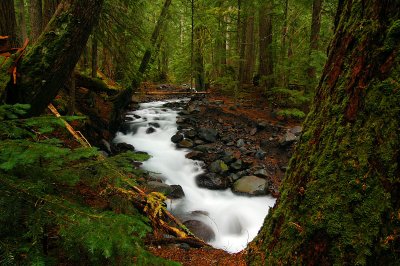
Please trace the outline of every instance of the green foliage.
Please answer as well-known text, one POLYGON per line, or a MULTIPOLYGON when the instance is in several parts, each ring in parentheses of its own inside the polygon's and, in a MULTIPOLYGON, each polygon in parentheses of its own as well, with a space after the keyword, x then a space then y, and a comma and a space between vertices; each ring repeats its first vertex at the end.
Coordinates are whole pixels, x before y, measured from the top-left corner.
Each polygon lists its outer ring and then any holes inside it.
POLYGON ((277 116, 281 116, 287 119, 292 119, 301 120, 305 118, 306 114, 302 111, 295 108, 291 109, 285 109, 277 111, 276 114, 277 116))
POLYGON ((283 111, 282 110, 280 115, 289 116, 293 116, 299 119, 304 118, 304 112, 297 109, 300 108, 304 109, 311 101, 311 96, 304 93, 304 91, 299 91, 299 90, 276 87, 271 90, 272 91, 267 92, 268 99, 272 104, 274 106, 280 108, 290 108, 283 111))
POLYGON ((2 105, 0 109, 1 117, 0 122, 0 217, 0 264, 5 265, 56 265, 67 262, 71 264, 142 265, 173 265, 148 253, 144 248, 142 239, 151 229, 148 220, 140 214, 124 196, 108 192, 114 187, 128 189, 136 185, 133 162, 146 160, 150 157, 146 154, 126 153, 115 157, 99 159, 99 154, 95 148, 78 148, 72 149, 65 147, 61 141, 45 134, 63 125, 57 118, 37 117, 26 119, 18 119, 18 115, 23 115, 29 106, 20 105, 8 106, 2 105))

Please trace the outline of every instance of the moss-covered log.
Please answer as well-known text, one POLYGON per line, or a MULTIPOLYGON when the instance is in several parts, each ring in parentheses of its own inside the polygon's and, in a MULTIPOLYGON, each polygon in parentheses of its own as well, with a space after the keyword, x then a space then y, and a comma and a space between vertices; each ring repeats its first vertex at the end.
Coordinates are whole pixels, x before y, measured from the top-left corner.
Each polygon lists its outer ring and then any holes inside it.
POLYGON ((23 59, 18 69, 19 74, 16 85, 9 84, 8 89, 8 101, 11 103, 26 103, 31 104, 30 115, 35 115, 40 114, 57 94, 64 84, 69 78, 85 46, 92 29, 99 16, 103 2, 103 0, 64 0, 58 7, 56 12, 44 31, 35 44, 29 51, 23 59))
POLYGON ((400 1, 345 0, 340 2, 339 10, 341 11, 334 38, 330 47, 328 60, 316 93, 312 109, 305 123, 300 142, 292 159, 281 189, 281 196, 273 210, 269 213, 258 236, 250 245, 248 259, 251 265, 333 265, 397 265, 400 259, 400 131, 400 1))

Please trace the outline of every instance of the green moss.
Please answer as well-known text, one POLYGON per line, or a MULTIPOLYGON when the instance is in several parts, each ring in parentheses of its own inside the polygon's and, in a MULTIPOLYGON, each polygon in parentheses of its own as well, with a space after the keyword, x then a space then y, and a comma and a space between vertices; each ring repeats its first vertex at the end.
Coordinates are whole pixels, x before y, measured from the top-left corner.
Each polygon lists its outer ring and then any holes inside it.
POLYGON ((387 33, 387 36, 385 42, 385 49, 389 50, 394 48, 397 44, 398 45, 400 38, 400 20, 397 20, 393 22, 387 33))

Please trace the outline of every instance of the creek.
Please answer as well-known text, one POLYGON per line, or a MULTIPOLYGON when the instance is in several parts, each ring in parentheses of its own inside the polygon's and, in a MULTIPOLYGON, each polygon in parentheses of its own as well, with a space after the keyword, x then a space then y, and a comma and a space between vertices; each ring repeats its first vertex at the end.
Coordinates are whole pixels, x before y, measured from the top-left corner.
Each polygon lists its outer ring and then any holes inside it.
POLYGON ((167 204, 170 211, 182 220, 193 220, 200 221, 208 226, 215 233, 215 238, 209 242, 213 247, 223 249, 232 253, 243 250, 247 245, 257 234, 269 210, 275 203, 275 199, 270 196, 247 197, 234 194, 230 189, 219 191, 205 189, 197 187, 195 177, 204 172, 203 162, 188 159, 184 156, 191 150, 176 148, 175 144, 171 142, 171 138, 177 131, 176 119, 179 111, 164 107, 165 103, 173 101, 157 101, 159 102, 141 103, 139 109, 126 115, 134 119, 130 124, 130 130, 125 134, 118 132, 113 142, 123 142, 133 145, 137 150, 146 152, 152 156, 148 161, 144 162, 142 167, 146 170, 154 173, 168 185, 181 185, 186 196, 180 199, 168 200, 167 204), (148 130, 151 126, 156 130, 150 134, 148 130))

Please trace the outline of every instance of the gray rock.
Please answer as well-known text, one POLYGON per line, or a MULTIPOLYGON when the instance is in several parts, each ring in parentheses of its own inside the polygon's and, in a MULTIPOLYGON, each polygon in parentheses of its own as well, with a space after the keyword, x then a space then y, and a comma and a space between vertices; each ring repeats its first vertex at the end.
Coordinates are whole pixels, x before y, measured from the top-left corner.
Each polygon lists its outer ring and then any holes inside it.
POLYGON ((187 109, 187 110, 190 114, 195 113, 199 113, 201 111, 199 107, 200 106, 198 106, 195 104, 190 104, 187 109))
POLYGON ((257 150, 257 152, 255 154, 255 158, 262 160, 265 158, 266 154, 263 150, 259 149, 261 150, 257 150))
POLYGON ((247 195, 253 196, 266 195, 268 194, 268 184, 267 180, 260 178, 256 176, 244 176, 235 182, 232 189, 234 193, 242 194, 247 195))
POLYGON ((233 173, 231 173, 228 177, 231 183, 233 183, 240 178, 237 174, 233 173))
POLYGON ((226 173, 229 169, 227 165, 221 160, 217 160, 217 161, 212 162, 209 167, 210 172, 215 173, 222 174, 226 173))
POLYGON ((192 139, 196 137, 197 136, 197 132, 194 130, 189 130, 184 133, 184 134, 186 138, 188 138, 192 139))
POLYGON ((220 176, 214 173, 206 173, 200 175, 196 177, 196 184, 200 187, 209 189, 214 190, 223 190, 228 188, 230 184, 228 178, 220 176))
POLYGON ((236 158, 234 156, 232 152, 227 152, 225 151, 221 158, 223 162, 224 161, 227 164, 234 162, 236 158))
POLYGON ((203 140, 211 143, 216 141, 217 139, 218 133, 215 129, 207 128, 200 128, 198 134, 199 138, 203 140))
POLYGON ((266 170, 264 169, 260 169, 254 172, 255 177, 256 176, 261 177, 268 177, 270 176, 266 170))
POLYGON ((205 142, 201 140, 196 139, 195 142, 194 140, 195 145, 203 145, 205 142))
POLYGON ((251 128, 250 135, 253 136, 257 133, 257 128, 253 128, 252 130, 251 128))
POLYGON ((294 127, 289 129, 289 132, 295 135, 295 136, 299 136, 302 132, 303 130, 302 126, 296 126, 294 127))
POLYGON ((281 137, 281 138, 279 142, 280 145, 283 146, 288 146, 295 142, 297 139, 296 135, 288 131, 281 137))
POLYGON ((180 124, 185 123, 185 119, 182 117, 178 117, 176 121, 177 124, 180 124))
POLYGON ((174 143, 178 143, 182 141, 184 138, 184 136, 180 133, 179 132, 177 133, 171 137, 171 141, 174 143))
POLYGON ((206 242, 207 242, 211 241, 215 239, 215 234, 211 227, 204 223, 200 221, 196 220, 188 220, 183 223, 194 235, 206 242))
POLYGON ((184 139, 178 143, 178 147, 181 148, 192 148, 194 146, 193 142, 189 139, 184 139))
POLYGON ((236 144, 237 147, 240 148, 244 146, 245 144, 244 140, 243 139, 239 139, 236 144))
POLYGON ((230 164, 230 167, 235 170, 238 171, 242 169, 243 165, 243 164, 242 160, 238 159, 240 160, 236 160, 234 163, 230 164))
POLYGON ((212 152, 213 148, 210 144, 206 144, 202 145, 199 145, 194 148, 195 150, 200 151, 205 153, 209 153, 212 152))

